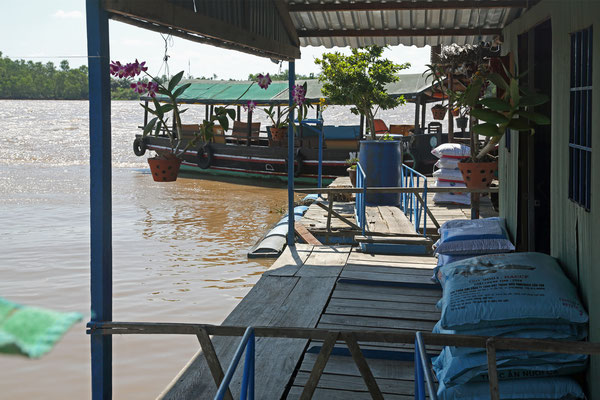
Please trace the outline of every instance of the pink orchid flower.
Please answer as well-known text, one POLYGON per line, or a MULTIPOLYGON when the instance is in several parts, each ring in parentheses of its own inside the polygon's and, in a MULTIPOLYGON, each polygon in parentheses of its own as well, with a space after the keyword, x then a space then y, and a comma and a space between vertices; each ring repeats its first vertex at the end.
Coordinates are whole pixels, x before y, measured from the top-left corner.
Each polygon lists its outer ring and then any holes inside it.
POLYGON ((251 100, 246 103, 248 104, 243 106, 245 112, 246 111, 253 111, 256 107, 256 103, 253 101, 251 100))
POLYGON ((137 93, 141 94, 147 91, 147 84, 141 81, 137 81, 139 82, 133 83, 129 86, 137 93))
POLYGON ((157 83, 155 82, 149 82, 147 85, 148 96, 155 97, 159 88, 157 83))
POLYGON ((259 74, 257 77, 257 81, 260 88, 267 89, 269 85, 270 85, 272 81, 268 73, 265 75, 259 74))
POLYGON ((293 99, 296 104, 301 105, 304 103, 305 99, 305 95, 306 93, 304 87, 301 85, 295 85, 292 91, 292 95, 293 99))

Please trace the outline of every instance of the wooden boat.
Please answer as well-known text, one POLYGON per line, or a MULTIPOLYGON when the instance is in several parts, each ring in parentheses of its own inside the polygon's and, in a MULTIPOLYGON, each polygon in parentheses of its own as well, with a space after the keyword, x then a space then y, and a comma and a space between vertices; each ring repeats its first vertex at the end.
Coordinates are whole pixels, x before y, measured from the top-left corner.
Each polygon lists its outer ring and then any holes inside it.
MULTIPOLYGON (((260 132, 260 124, 252 121, 252 112, 247 113, 247 123, 240 120, 241 105, 252 99, 258 106, 273 105, 284 107, 288 101, 288 82, 273 82, 266 91, 248 81, 230 81, 192 80, 192 84, 180 98, 182 103, 205 105, 206 118, 212 114, 214 105, 225 105, 237 107, 237 118, 230 132, 217 132, 210 143, 202 148, 191 148, 183 154, 182 171, 207 174, 255 178, 271 178, 286 181, 288 160, 287 140, 274 140, 268 128, 260 132)), ((405 136, 408 132, 404 130, 393 138, 401 141, 405 160, 422 173, 431 173, 436 160, 430 153, 431 149, 447 140, 447 135, 441 134, 441 125, 429 133, 425 127, 425 103, 440 100, 431 95, 431 85, 419 74, 401 76, 400 82, 391 85, 387 90, 394 96, 403 96, 408 101, 416 104, 414 135, 405 136)), ((352 152, 357 152, 365 131, 365 121, 361 118, 360 125, 322 126, 322 172, 323 186, 337 177, 347 175, 347 160, 352 152)), ((320 126, 313 120, 308 124, 302 124, 295 135, 294 165, 296 183, 317 184, 319 161, 319 136, 320 126)), ((146 149, 161 152, 171 151, 168 137, 159 135, 144 136, 136 135, 134 150, 137 155, 143 155, 146 149)), ((306 102, 317 104, 321 95, 321 84, 316 80, 307 80, 306 102)), ((181 147, 198 129, 198 125, 184 125, 181 147)), ((316 114, 319 115, 320 107, 316 105, 316 114)), ((143 120, 148 122, 148 114, 143 120)), ((150 98, 143 98, 147 103, 150 98)), ((159 101, 167 100, 159 97, 159 101)))

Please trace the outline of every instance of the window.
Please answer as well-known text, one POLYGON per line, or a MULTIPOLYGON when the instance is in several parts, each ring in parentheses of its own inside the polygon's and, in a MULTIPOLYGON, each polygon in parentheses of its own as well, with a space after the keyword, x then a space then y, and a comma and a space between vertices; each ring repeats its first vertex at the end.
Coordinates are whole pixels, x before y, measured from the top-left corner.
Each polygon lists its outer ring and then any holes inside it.
POLYGON ((591 171, 592 131, 591 127, 592 113, 592 27, 571 34, 571 41, 570 127, 569 148, 569 158, 570 162, 569 173, 569 198, 586 209, 590 210, 591 188, 591 171))

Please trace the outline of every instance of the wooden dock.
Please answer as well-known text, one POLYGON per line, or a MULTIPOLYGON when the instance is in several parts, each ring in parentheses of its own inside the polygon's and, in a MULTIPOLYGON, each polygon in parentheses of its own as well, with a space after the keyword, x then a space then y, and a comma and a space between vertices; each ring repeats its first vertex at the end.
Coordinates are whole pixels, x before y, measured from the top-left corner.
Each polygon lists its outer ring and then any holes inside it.
MULTIPOLYGON (((359 229, 346 221, 356 224, 355 215, 355 201, 347 201, 348 193, 345 198, 334 194, 332 204, 326 199, 321 198, 314 203, 310 205, 302 220, 302 224, 316 237, 323 243, 328 244, 339 243, 356 244, 353 239, 359 229)), ((375 232, 386 235, 416 233, 413 225, 398 206, 366 206, 367 232, 375 232)), ((439 225, 450 220, 459 219, 471 219, 471 211, 470 206, 451 204, 434 204, 433 199, 433 193, 429 193, 427 197, 427 207, 439 225)), ((497 216, 498 212, 494 210, 489 196, 482 196, 480 200, 480 214, 482 218, 497 216)), ((347 188, 351 187, 348 177, 339 177, 328 187, 341 188, 347 188)), ((433 221, 428 215, 427 229, 428 233, 435 236, 437 229, 433 221)), ((436 178, 427 178, 434 182, 436 178)))
MULTIPOLYGON (((374 256, 360 253, 348 246, 316 246, 299 244, 286 250, 228 317, 222 325, 267 326, 305 328, 323 328, 335 331, 430 331, 440 316, 434 305, 441 295, 441 289, 430 280, 436 259, 430 256, 374 256)), ((320 341, 299 339, 259 338, 256 343, 256 398, 264 399, 299 398, 322 345, 320 341)), ((413 377, 412 346, 403 344, 358 342, 375 378, 386 398, 399 399, 412 398, 414 388, 413 377)), ((337 343, 312 398, 319 399, 370 399, 368 390, 345 344, 337 343)), ((212 398, 217 390, 204 355, 199 351, 159 398, 168 399, 212 398)), ((213 337, 214 346, 219 359, 224 368, 230 363, 240 337, 213 337)), ((231 385, 233 396, 238 397, 242 368, 238 368, 231 385)))

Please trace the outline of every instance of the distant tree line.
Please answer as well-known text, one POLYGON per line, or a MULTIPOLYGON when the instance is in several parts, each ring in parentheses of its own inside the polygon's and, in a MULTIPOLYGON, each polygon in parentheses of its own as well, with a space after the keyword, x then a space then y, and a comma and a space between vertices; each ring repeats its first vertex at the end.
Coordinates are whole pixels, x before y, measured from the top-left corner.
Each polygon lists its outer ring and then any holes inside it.
MULTIPOLYGON (((29 99, 52 100, 85 100, 89 99, 88 86, 88 67, 84 65, 77 68, 70 68, 68 60, 62 60, 57 68, 53 62, 45 63, 21 60, 12 60, 7 57, 3 57, 0 51, 0 99, 29 99)), ((127 79, 117 79, 111 78, 111 98, 115 100, 138 100, 140 96, 130 88, 131 81, 127 79)), ((270 75, 273 80, 288 80, 288 69, 280 73, 270 75)), ((296 74, 296 79, 300 80, 307 79, 316 79, 315 74, 306 75, 296 74)), ((247 80, 256 80, 257 74, 250 74, 247 80)), ((162 83, 168 81, 167 77, 163 75, 158 80, 162 83)), ((214 73, 212 77, 201 77, 197 79, 218 79, 214 73)), ((194 77, 188 76, 189 80, 194 77)))

